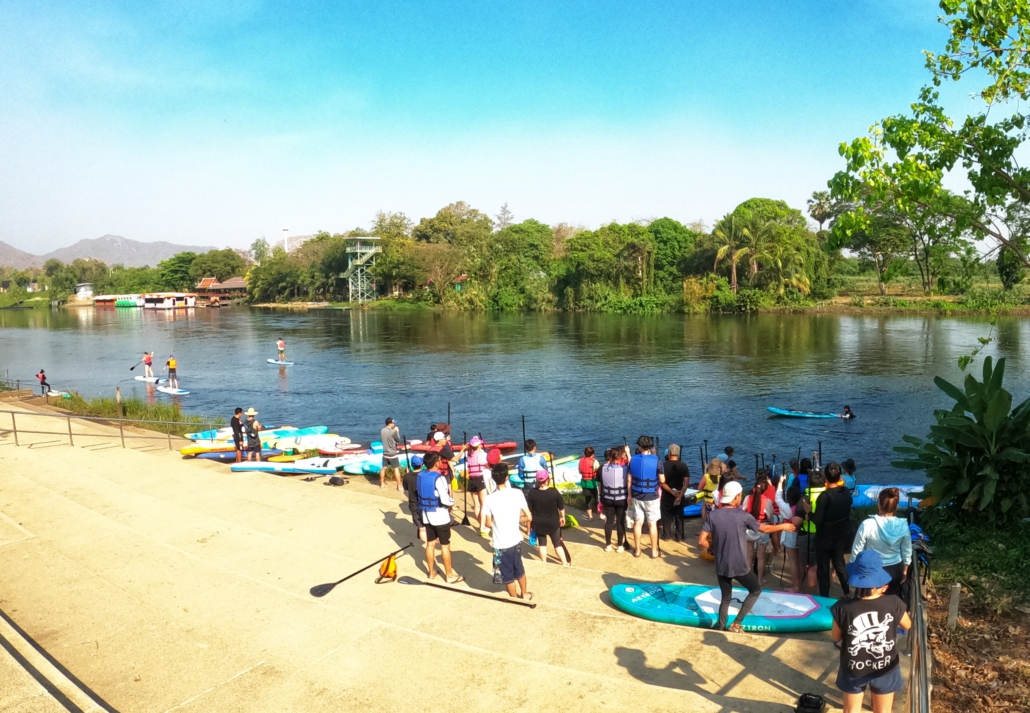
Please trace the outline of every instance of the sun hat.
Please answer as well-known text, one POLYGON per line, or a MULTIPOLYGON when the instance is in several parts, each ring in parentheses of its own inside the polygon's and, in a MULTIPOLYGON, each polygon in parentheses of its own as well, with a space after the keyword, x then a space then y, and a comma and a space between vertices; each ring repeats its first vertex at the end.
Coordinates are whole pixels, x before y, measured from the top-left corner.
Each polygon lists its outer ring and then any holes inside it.
POLYGON ((549 471, 541 469, 536 472, 536 478, 537 482, 545 482, 549 480, 550 476, 549 471))
POLYGON ((258 412, 252 407, 245 412, 245 415, 250 416, 254 416, 258 415, 258 412))
POLYGON ((865 589, 883 587, 891 582, 891 575, 884 569, 881 556, 875 550, 863 550, 858 556, 846 565, 849 586, 853 588, 865 589))
POLYGON ((730 503, 737 497, 742 494, 742 486, 737 482, 731 481, 722 488, 721 502, 725 505, 730 503))
POLYGON ((438 431, 434 433, 433 438, 434 441, 439 442, 445 440, 445 435, 442 431, 438 431))
POLYGON ((483 440, 478 436, 474 436, 470 439, 469 444, 471 446, 477 446, 483 444, 483 440))

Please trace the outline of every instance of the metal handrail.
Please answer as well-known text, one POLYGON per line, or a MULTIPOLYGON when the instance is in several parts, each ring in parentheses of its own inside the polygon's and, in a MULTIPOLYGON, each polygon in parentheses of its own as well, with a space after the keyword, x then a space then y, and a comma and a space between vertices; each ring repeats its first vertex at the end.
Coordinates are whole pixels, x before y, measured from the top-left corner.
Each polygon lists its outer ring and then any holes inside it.
MULTIPOLYGON (((912 621, 912 629, 909 633, 911 654, 908 696, 908 713, 930 713, 932 684, 931 673, 931 656, 929 650, 927 626, 928 622, 922 589, 922 572, 918 552, 913 552, 912 564, 909 571, 911 605, 910 610, 910 617, 912 621)), ((909 513, 909 523, 913 522, 914 513, 909 513)))
MULTIPOLYGON (((156 429, 147 429, 151 425, 170 425, 180 427, 187 425, 203 430, 220 428, 219 424, 213 422, 205 423, 201 422, 188 424, 178 421, 139 420, 112 417, 92 416, 73 414, 55 414, 30 411, 17 411, 0 409, 0 414, 9 414, 11 421, 11 431, 13 435, 15 446, 20 446, 18 434, 51 435, 68 436, 70 446, 74 446, 75 435, 72 428, 72 419, 104 425, 117 425, 119 439, 123 448, 127 447, 125 443, 126 436, 124 429, 126 424, 146 430, 152 430, 162 434, 156 429), (64 419, 68 429, 59 431, 42 431, 17 428, 17 416, 64 419)), ((128 438, 138 440, 167 440, 169 450, 173 449, 171 430, 167 430, 161 435, 143 435, 132 432, 128 438)), ((87 434, 79 433, 79 438, 115 438, 114 434, 87 434)))

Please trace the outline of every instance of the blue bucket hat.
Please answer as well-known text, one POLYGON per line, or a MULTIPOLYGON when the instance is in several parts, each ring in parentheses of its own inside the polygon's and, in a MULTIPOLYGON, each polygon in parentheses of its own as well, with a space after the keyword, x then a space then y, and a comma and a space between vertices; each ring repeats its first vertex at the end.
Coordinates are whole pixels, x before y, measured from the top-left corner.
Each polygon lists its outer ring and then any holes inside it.
POLYGON ((877 588, 891 583, 891 576, 884 568, 881 556, 873 550, 864 550, 853 560, 846 565, 848 576, 848 585, 854 588, 865 589, 877 588))

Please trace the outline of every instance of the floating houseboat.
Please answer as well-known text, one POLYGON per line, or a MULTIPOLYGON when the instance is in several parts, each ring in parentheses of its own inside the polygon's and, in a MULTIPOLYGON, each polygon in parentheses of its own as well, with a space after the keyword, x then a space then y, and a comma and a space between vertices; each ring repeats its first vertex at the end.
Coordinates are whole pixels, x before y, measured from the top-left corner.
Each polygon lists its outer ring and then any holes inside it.
POLYGON ((195 307, 197 295, 193 293, 167 292, 160 292, 156 293, 148 293, 142 295, 143 305, 143 309, 186 309, 195 307))
POLYGON ((142 295, 138 294, 123 294, 121 295, 104 295, 94 296, 93 301, 95 307, 102 308, 109 308, 113 307, 120 308, 142 308, 144 303, 142 295))

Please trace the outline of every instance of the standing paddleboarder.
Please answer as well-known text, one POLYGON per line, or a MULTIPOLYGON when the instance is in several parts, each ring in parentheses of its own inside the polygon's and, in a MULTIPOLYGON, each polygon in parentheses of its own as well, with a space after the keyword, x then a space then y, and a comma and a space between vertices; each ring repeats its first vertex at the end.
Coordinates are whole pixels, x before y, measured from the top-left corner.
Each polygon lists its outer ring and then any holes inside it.
POLYGON ((141 360, 144 366, 144 378, 153 378, 153 357, 151 352, 145 352, 141 360))
POLYGON ((179 389, 179 385, 177 377, 177 361, 173 355, 170 355, 166 363, 167 376, 169 388, 175 389, 179 389))
POLYGON ((281 337, 277 340, 276 345, 278 357, 278 361, 282 362, 286 360, 286 351, 285 353, 286 343, 281 337))

